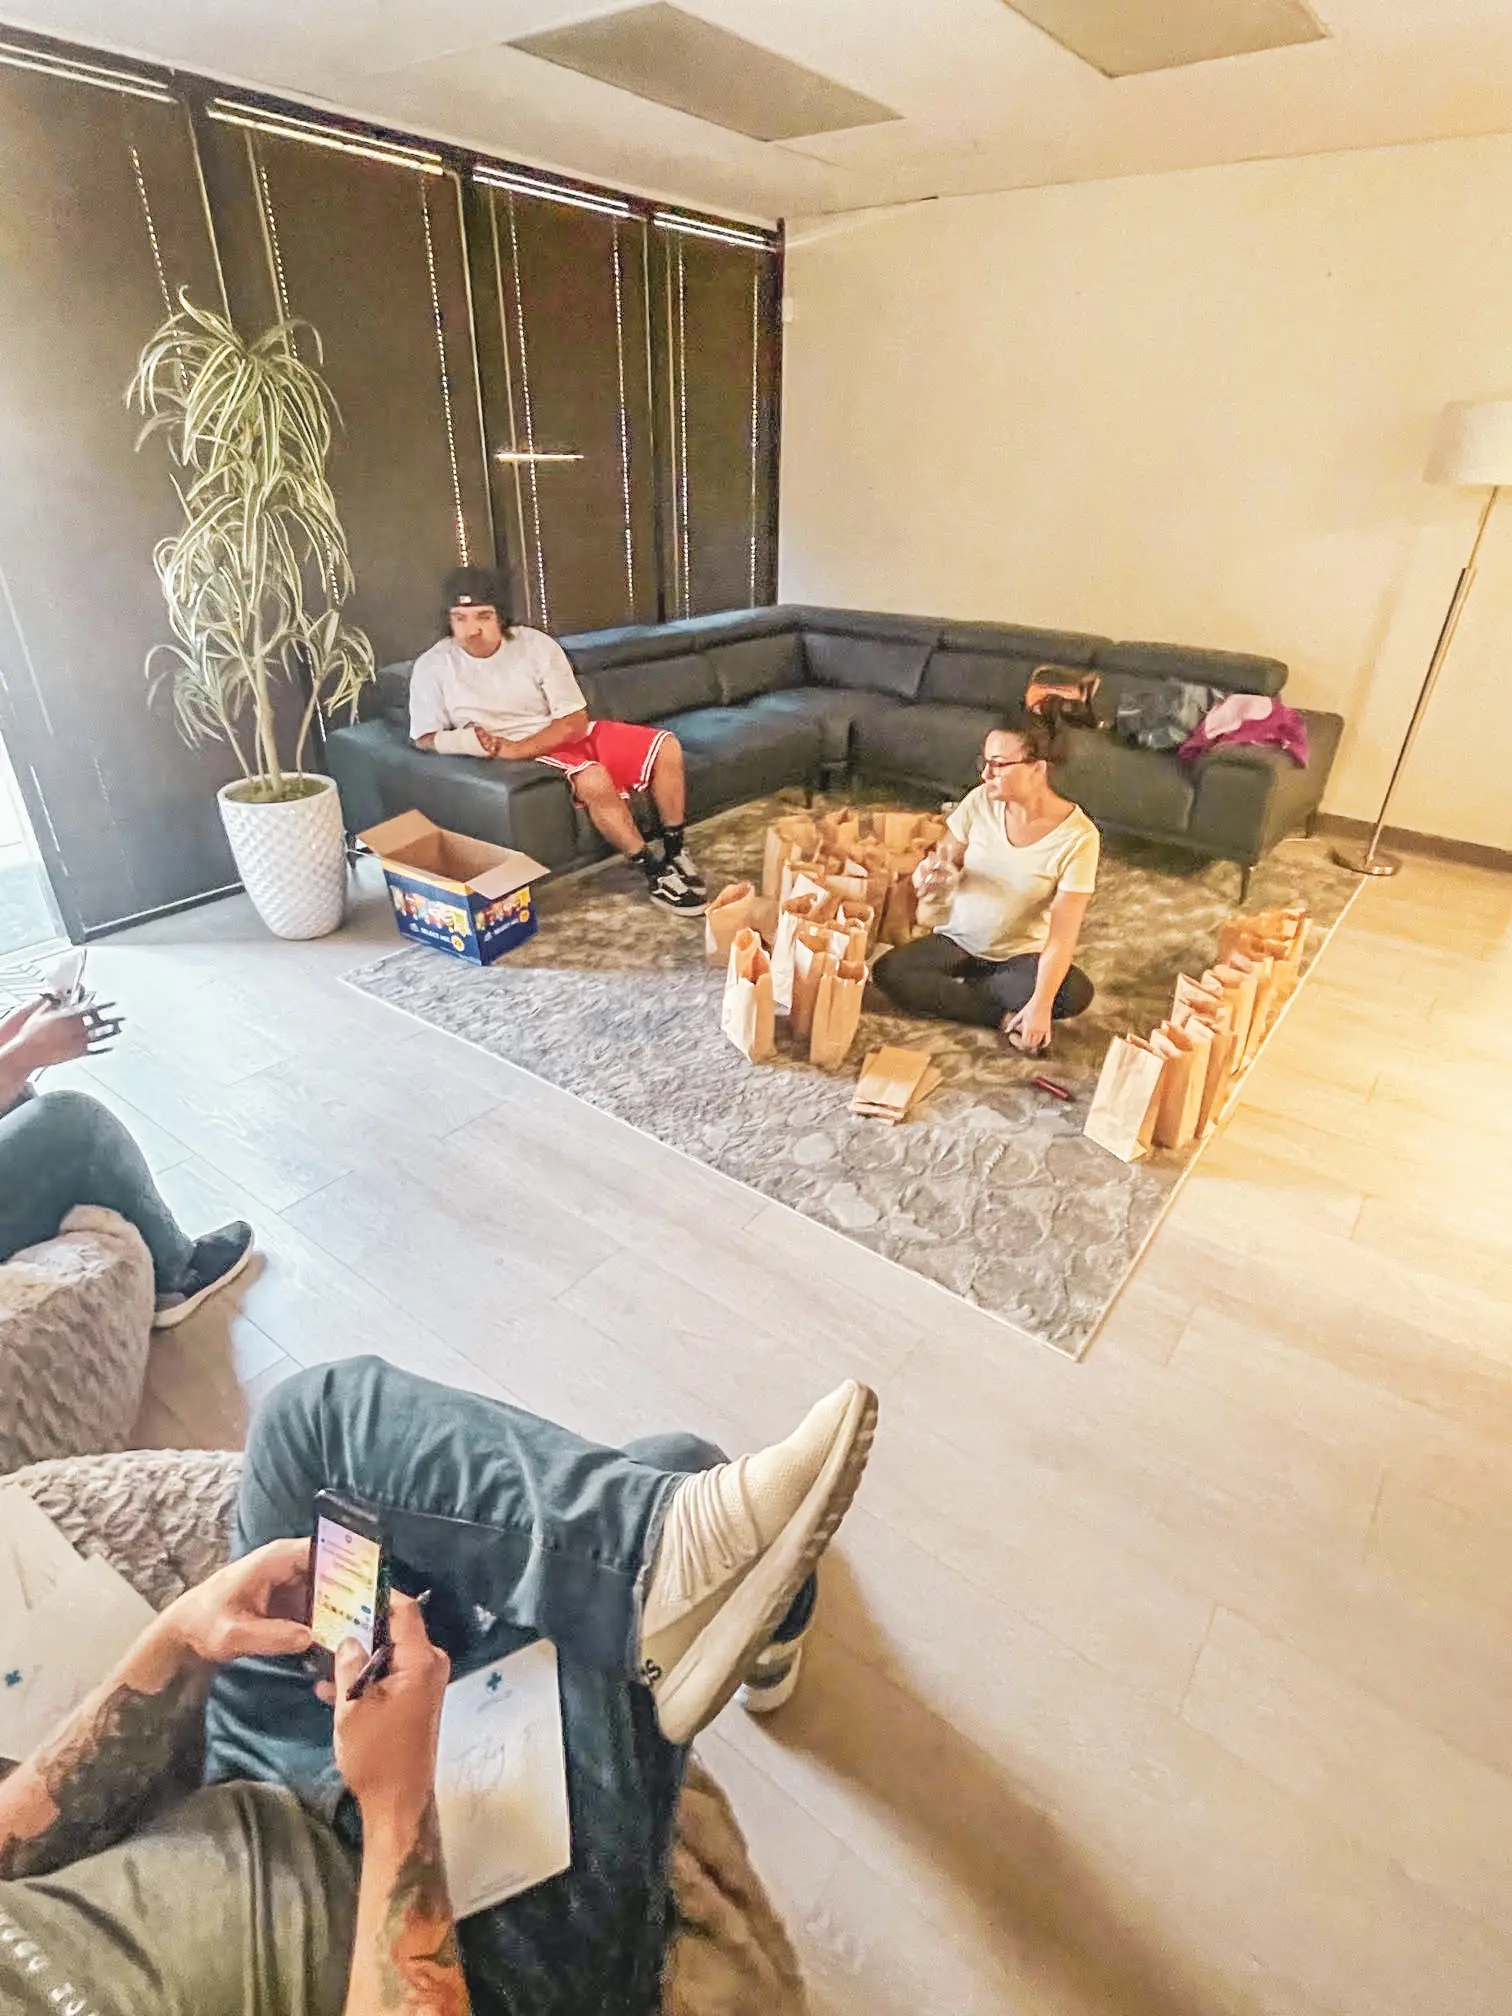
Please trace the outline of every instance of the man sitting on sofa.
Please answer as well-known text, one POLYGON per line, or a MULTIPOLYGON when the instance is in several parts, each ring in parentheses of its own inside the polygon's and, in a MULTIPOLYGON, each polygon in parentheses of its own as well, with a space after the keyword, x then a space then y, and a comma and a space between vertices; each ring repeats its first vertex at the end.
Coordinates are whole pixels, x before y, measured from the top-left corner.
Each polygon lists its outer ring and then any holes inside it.
POLYGON ((685 779, 682 749, 666 728, 591 718, 565 651, 547 634, 509 623, 507 587, 494 569, 462 567, 449 574, 444 588, 450 633, 416 659, 410 683, 410 733, 418 747, 439 753, 542 762, 562 771, 599 832, 645 875, 652 901, 682 915, 701 915, 708 892, 684 843, 685 779), (655 845, 647 845, 626 802, 633 791, 648 793, 659 825, 655 845))
POLYGON ((0 1787, 0 2009, 30 2016, 66 2009, 149 2016, 172 2010, 299 2016, 566 2016, 654 2016, 670 1922, 668 1863, 687 1744, 721 1708, 804 1586, 858 1487, 876 1425, 876 1396, 846 1380, 781 1443, 729 1463, 689 1436, 603 1449, 506 1404, 434 1384, 369 1357, 295 1373, 265 1400, 250 1427, 230 1564, 165 1609, 106 1681, 0 1787), (572 1840, 568 1871, 455 1925, 434 1797, 438 1730, 452 1655, 470 1671, 542 1635, 556 1642, 572 1840), (311 1688, 307 1536, 316 1492, 330 1487, 381 1509, 393 1559, 390 1672, 361 1692, 364 1647, 349 1638, 336 1655, 334 1682, 311 1688), (139 1826, 175 1743, 175 1724, 205 1713, 205 1787, 139 1826))

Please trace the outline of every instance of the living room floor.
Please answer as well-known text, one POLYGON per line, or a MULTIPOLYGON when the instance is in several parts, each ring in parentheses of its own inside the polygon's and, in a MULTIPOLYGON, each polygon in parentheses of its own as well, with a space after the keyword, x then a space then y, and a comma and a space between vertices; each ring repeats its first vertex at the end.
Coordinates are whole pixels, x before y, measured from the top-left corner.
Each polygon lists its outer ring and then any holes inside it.
POLYGON ((700 1747, 727 1787, 803 1955, 817 2012, 1055 2012, 1055 2016, 1467 2016, 1512 2008, 1512 1466, 1512 1190, 1512 878, 1414 859, 1397 882, 1366 887, 1081 1366, 1023 1339, 931 1286, 513 1069, 390 1012, 337 983, 393 934, 371 863, 348 930, 307 947, 269 942, 240 899, 140 929, 95 949, 91 975, 131 1016, 119 1051, 72 1075, 118 1105, 194 1229, 240 1213, 256 1224, 263 1259, 241 1291, 155 1343, 143 1441, 217 1446, 240 1439, 245 1407, 297 1365, 364 1350, 524 1403, 605 1440, 683 1424, 743 1448, 785 1431, 809 1399, 852 1370, 880 1388, 883 1416, 871 1472, 826 1569, 817 1640, 799 1698, 767 1725, 730 1709, 700 1747))

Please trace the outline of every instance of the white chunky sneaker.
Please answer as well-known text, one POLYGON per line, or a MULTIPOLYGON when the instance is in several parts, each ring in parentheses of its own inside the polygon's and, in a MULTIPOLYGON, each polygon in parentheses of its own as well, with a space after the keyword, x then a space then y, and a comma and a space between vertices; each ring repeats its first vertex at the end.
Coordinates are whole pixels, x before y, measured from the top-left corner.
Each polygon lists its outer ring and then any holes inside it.
POLYGON ((663 1733, 671 1743, 686 1744, 730 1699, 780 1623, 849 1507, 863 1473, 875 1431, 878 1399, 869 1388, 849 1380, 816 1406, 786 1441, 682 1480, 668 1503, 659 1544, 646 1581, 641 1630, 641 1678, 652 1688, 663 1733))

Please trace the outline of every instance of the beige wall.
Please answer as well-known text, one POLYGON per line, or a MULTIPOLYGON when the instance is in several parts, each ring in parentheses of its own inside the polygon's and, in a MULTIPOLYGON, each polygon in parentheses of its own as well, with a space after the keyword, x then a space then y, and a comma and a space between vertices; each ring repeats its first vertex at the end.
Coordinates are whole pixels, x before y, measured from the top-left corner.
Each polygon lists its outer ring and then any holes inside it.
MULTIPOLYGON (((1326 802, 1337 813, 1373 816, 1471 532, 1481 494, 1431 488, 1420 479, 1437 414, 1447 399, 1512 396, 1512 137, 1497 137, 1026 191, 790 225, 780 588, 785 599, 1031 622, 1270 653, 1292 665, 1289 698, 1344 713, 1349 726, 1326 802)), ((1395 808, 1394 824, 1512 848, 1512 495, 1489 536, 1471 605, 1395 808)))

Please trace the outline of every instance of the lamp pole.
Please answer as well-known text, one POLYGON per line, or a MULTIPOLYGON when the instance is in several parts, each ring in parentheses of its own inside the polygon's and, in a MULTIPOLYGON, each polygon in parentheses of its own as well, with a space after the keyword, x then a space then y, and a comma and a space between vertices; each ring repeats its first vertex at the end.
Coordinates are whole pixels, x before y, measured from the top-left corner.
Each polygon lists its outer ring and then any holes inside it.
POLYGON ((1501 486, 1492 484, 1480 514, 1472 546, 1453 593, 1373 829, 1365 846, 1343 845, 1332 850, 1335 862, 1357 873, 1374 878, 1393 877, 1401 867, 1400 857, 1377 851, 1394 793, 1414 744, 1427 707, 1450 648, 1475 575, 1478 556, 1501 486))

